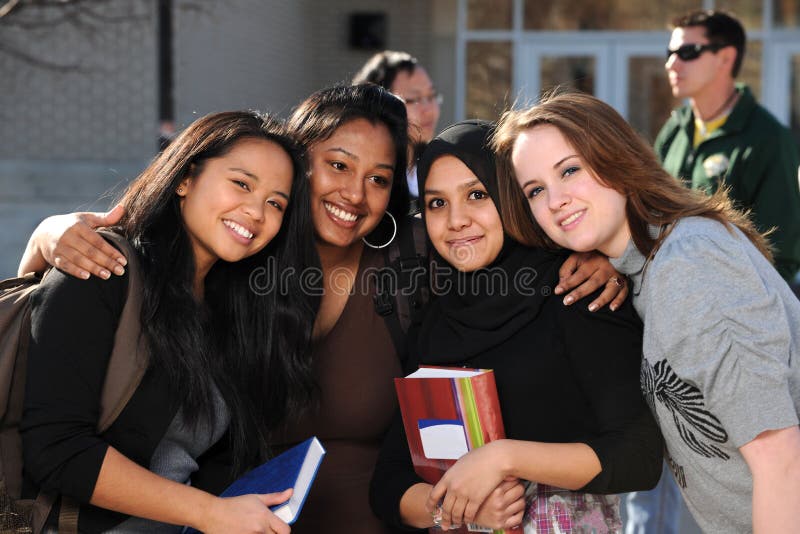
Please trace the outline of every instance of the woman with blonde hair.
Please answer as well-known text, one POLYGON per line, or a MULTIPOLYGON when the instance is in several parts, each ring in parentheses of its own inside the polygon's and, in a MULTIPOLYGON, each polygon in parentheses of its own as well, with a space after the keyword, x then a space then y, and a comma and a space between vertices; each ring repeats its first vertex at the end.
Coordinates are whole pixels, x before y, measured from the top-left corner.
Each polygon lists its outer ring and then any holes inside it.
POLYGON ((711 198, 689 190, 661 169, 654 153, 616 111, 598 99, 585 94, 564 94, 551 97, 528 109, 504 114, 493 141, 502 168, 500 182, 508 232, 523 242, 554 245, 580 251, 597 250, 609 256, 616 268, 631 278, 634 305, 645 323, 641 377, 643 391, 659 422, 667 445, 667 460, 691 512, 705 532, 789 532, 796 528, 793 515, 800 505, 800 363, 800 303, 771 264, 769 245, 743 213, 737 212, 722 192, 711 198))

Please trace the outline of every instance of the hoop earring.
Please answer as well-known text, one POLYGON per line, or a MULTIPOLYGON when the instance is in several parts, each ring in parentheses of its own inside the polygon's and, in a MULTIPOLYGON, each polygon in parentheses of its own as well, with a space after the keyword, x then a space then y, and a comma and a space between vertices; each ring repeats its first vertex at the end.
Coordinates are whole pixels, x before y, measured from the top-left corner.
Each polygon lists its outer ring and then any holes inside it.
POLYGON ((362 238, 363 243, 369 247, 375 249, 381 249, 386 247, 391 244, 396 236, 397 232, 397 224, 395 219, 393 215, 387 210, 384 215, 388 215, 391 220, 393 224, 393 232, 390 238, 386 243, 379 245, 375 245, 367 241, 366 236, 362 238))

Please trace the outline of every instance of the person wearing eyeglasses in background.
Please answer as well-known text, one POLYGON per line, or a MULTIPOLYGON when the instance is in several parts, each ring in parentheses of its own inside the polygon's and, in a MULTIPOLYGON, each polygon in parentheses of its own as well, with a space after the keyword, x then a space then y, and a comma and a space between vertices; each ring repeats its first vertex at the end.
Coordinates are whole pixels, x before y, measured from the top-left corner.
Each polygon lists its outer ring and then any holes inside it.
MULTIPOLYGON (((746 36, 742 24, 730 14, 721 11, 695 10, 674 19, 665 64, 673 96, 688 100, 687 104, 675 110, 656 138, 655 150, 666 170, 692 187, 712 193, 723 186, 729 188, 729 196, 740 208, 753 211, 753 218, 760 232, 775 228, 770 239, 775 248, 775 267, 790 284, 800 267, 800 193, 798 189, 798 151, 790 132, 758 102, 745 84, 735 82, 743 61, 746 45, 746 36)), ((673 534, 678 532, 680 519, 680 494, 672 476, 664 476, 653 491, 631 493, 626 500, 626 534, 673 534)))
POLYGON ((406 52, 386 50, 373 55, 352 79, 352 84, 373 83, 381 86, 401 99, 406 105, 409 127, 408 135, 410 142, 408 158, 409 167, 407 173, 407 178, 412 199, 416 199, 419 195, 416 172, 416 162, 419 155, 436 134, 436 128, 440 115, 440 109, 443 99, 427 72, 419 63, 417 59, 406 52))

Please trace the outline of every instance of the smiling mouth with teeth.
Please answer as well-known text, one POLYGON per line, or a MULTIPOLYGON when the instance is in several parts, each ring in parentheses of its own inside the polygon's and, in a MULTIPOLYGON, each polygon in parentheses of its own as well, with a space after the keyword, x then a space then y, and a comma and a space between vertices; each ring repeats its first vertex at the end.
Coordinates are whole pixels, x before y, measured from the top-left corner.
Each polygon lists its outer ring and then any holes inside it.
POLYGON ((570 216, 559 224, 562 226, 565 226, 570 224, 579 218, 583 213, 583 211, 579 211, 570 216))
POLYGON ((228 220, 223 220, 223 223, 229 228, 239 235, 247 239, 253 239, 254 234, 250 232, 242 226, 232 221, 228 220))
POLYGON ((342 220, 346 222, 353 222, 358 219, 358 215, 348 212, 328 203, 323 203, 326 210, 331 214, 337 218, 342 220))

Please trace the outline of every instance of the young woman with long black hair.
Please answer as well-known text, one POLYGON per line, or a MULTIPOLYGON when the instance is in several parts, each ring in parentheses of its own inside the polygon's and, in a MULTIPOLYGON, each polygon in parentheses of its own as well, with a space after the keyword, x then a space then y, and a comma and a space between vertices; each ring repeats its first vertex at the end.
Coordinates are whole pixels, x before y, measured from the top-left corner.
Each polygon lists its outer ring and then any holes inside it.
MULTIPOLYGON (((206 491, 219 492, 240 472, 267 456, 267 432, 297 413, 310 396, 312 384, 307 357, 316 303, 300 291, 299 279, 287 280, 288 291, 254 292, 250 286, 251 272, 262 267, 275 270, 315 261, 302 153, 280 122, 247 111, 212 114, 193 123, 132 183, 120 201, 126 213, 115 229, 133 245, 142 280, 141 326, 149 364, 143 379, 114 424, 103 435, 96 432, 100 395, 120 313, 125 300, 128 275, 82 281, 56 270, 48 275, 32 299, 32 329, 24 415, 21 423, 26 483, 31 488, 72 498, 80 504, 78 529, 82 532, 179 532, 184 524, 206 532, 286 533, 290 529, 267 508, 286 499, 289 493, 221 499, 206 491)), ((50 518, 58 518, 57 505, 50 518)))

